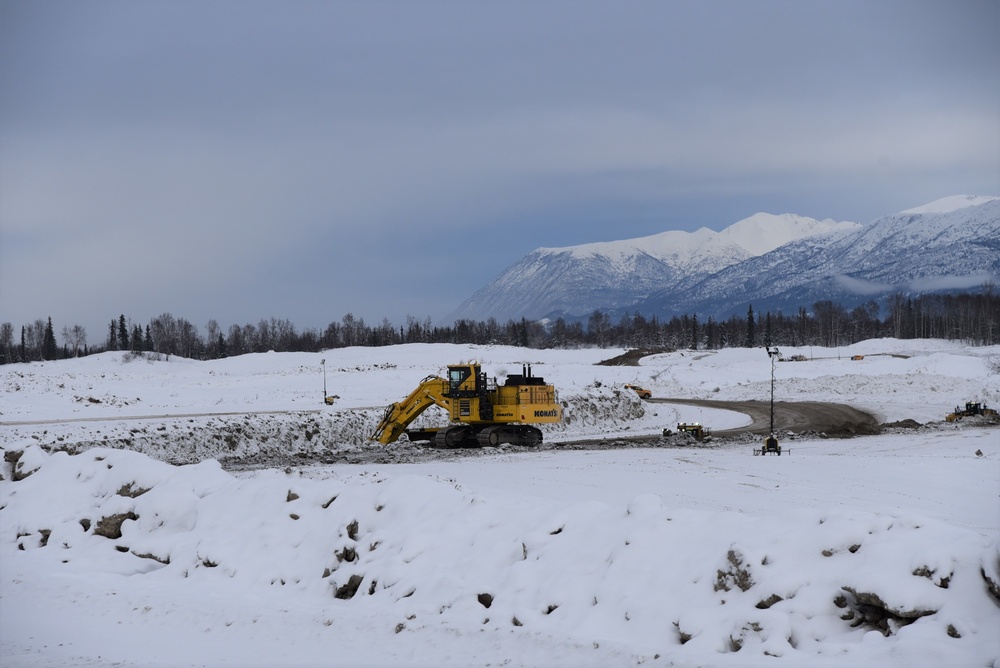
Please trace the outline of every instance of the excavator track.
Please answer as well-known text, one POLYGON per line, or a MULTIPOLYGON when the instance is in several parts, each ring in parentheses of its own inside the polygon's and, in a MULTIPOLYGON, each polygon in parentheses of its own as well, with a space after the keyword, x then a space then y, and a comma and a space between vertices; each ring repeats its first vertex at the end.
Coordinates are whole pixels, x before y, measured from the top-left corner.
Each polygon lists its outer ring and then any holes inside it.
POLYGON ((504 425, 487 427, 478 432, 476 439, 479 447, 493 447, 503 444, 508 444, 535 447, 541 444, 543 437, 542 432, 534 427, 522 425, 504 425))
POLYGON ((461 425, 454 425, 440 429, 435 435, 433 442, 435 448, 450 449, 464 447, 468 447, 469 443, 477 446, 477 442, 469 426, 461 425))

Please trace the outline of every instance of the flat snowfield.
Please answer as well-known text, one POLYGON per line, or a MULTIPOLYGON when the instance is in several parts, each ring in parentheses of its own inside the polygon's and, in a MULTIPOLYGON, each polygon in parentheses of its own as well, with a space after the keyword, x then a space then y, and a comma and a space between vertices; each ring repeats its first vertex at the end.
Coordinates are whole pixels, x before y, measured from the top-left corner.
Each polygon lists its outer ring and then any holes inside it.
POLYGON ((843 402, 866 411, 884 424, 913 419, 920 427, 849 439, 782 434, 783 456, 754 457, 752 439, 569 450, 574 440, 658 433, 678 421, 698 421, 717 429, 739 428, 749 419, 729 411, 642 402, 622 385, 635 382, 661 397, 741 401, 770 399, 772 363, 763 350, 662 353, 629 368, 596 365, 622 350, 541 351, 501 347, 426 345, 334 350, 318 354, 259 354, 209 362, 133 359, 116 352, 76 360, 0 366, 0 472, 0 664, 7 666, 1000 666, 1000 428, 984 419, 943 420, 958 405, 971 400, 1000 405, 1000 348, 971 348, 943 341, 877 340, 844 349, 785 349, 808 360, 775 363, 775 400, 843 402), (546 429, 546 446, 538 451, 506 448, 446 456, 409 444, 378 446, 367 439, 385 404, 403 399, 426 375, 475 358, 491 376, 519 373, 524 364, 558 388, 567 423, 546 429), (324 384, 336 403, 323 405, 324 384))

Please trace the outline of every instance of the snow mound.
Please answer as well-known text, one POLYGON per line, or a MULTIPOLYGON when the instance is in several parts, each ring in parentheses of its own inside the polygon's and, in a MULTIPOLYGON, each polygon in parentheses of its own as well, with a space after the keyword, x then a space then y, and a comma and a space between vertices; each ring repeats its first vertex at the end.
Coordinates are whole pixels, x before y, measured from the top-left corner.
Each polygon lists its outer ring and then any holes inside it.
MULTIPOLYGON (((36 446, 4 453, 8 466, 31 462, 16 481, 7 468, 0 486, 0 553, 6 566, 33 564, 32 572, 85 572, 115 588, 128 579, 131 587, 168 587, 195 600, 222 587, 238 587, 251 599, 279 589, 324 612, 310 623, 318 629, 361 614, 382 638, 446 629, 455 636, 529 634, 562 642, 629 648, 634 656, 701 665, 709 657, 721 665, 784 659, 790 665, 822 658, 844 665, 859 657, 872 664, 915 665, 988 665, 996 626, 998 554, 979 534, 923 517, 879 515, 854 511, 784 510, 765 516, 673 509, 658 495, 642 494, 623 506, 590 502, 555 508, 492 501, 466 491, 452 481, 409 475, 316 480, 270 471, 246 480, 230 476, 215 461, 176 467, 133 452, 96 448, 80 455, 48 454, 36 446)), ((229 611, 226 625, 252 625, 252 612, 229 611)), ((17 588, 5 585, 5 598, 17 588)))
MULTIPOLYGON (((105 422, 98 433, 77 429, 66 432, 54 429, 32 434, 30 438, 12 438, 10 447, 31 442, 50 452, 63 451, 74 454, 97 448, 133 450, 171 464, 192 464, 213 458, 229 467, 251 465, 282 465, 289 460, 334 462, 355 461, 399 461, 426 449, 405 439, 385 445, 370 439, 383 413, 383 409, 354 409, 327 413, 307 411, 297 413, 221 415, 177 419, 105 422)), ((596 382, 574 394, 561 398, 565 416, 561 423, 540 426, 547 437, 621 431, 645 416, 645 408, 634 392, 596 382)), ((417 427, 445 426, 448 422, 447 413, 432 406, 410 426, 417 427)), ((28 454, 21 462, 22 466, 35 455, 28 454)))

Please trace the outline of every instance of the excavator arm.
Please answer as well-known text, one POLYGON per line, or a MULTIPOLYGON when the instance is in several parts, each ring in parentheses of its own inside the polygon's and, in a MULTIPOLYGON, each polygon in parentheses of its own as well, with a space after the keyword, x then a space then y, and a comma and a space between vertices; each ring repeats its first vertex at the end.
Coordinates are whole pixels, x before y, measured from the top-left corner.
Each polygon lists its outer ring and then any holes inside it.
POLYGON ((400 403, 393 403, 388 406, 380 422, 371 437, 384 445, 396 441, 406 429, 411 422, 430 406, 435 404, 449 410, 451 402, 445 395, 449 387, 448 380, 432 375, 427 377, 400 403))

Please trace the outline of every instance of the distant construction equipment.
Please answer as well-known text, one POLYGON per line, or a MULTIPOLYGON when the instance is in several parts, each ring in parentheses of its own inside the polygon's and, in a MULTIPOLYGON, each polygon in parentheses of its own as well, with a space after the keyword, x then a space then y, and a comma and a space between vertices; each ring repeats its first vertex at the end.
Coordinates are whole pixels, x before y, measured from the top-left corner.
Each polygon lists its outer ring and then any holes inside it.
MULTIPOLYGON (((686 433, 692 436, 699 441, 711 436, 711 430, 697 422, 693 423, 686 423, 682 422, 677 424, 677 433, 686 433)), ((668 436, 673 433, 667 428, 664 432, 664 436, 668 436)))
POLYGON ((652 395, 651 391, 647 389, 637 385, 631 384, 626 384, 624 388, 632 390, 642 399, 650 399, 652 395))
POLYGON ((998 417, 998 411, 987 407, 985 403, 968 401, 963 408, 956 406, 954 411, 946 416, 946 421, 951 422, 957 421, 964 417, 978 416, 991 417, 998 417))

